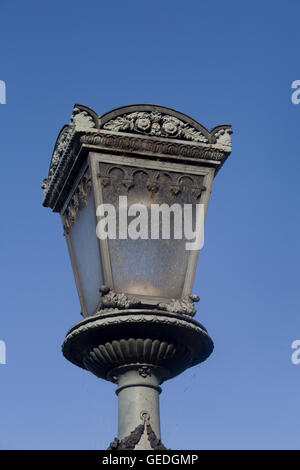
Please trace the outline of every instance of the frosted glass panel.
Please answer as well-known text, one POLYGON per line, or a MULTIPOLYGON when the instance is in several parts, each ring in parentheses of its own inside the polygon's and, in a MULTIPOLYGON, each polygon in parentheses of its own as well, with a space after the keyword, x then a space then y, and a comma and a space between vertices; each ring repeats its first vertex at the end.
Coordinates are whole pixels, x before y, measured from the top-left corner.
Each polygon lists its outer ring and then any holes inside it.
POLYGON ((103 284, 103 277, 102 270, 99 247, 99 241, 96 235, 96 213, 93 190, 89 195, 87 203, 82 205, 81 209, 77 213, 75 223, 71 225, 70 232, 70 237, 78 273, 81 285, 88 316, 94 314, 100 299, 99 287, 103 284))
POLYGON ((187 266, 187 254, 182 247, 182 241, 178 240, 142 240, 128 240, 126 244, 122 239, 118 244, 116 241, 111 241, 111 257, 116 291, 120 292, 169 298, 181 297, 187 266))
MULTIPOLYGON (((192 204, 195 212, 197 200, 201 193, 202 176, 191 176, 161 172, 150 169, 127 169, 123 167, 116 167, 108 169, 105 164, 100 163, 100 174, 106 177, 106 183, 103 188, 104 201, 112 203, 118 209, 120 195, 127 197, 128 208, 133 204, 143 204, 147 209, 149 216, 148 239, 121 239, 109 240, 110 257, 115 288, 117 292, 161 297, 166 298, 181 298, 183 290, 189 257, 191 252, 185 249, 186 240, 184 236, 180 239, 174 238, 174 215, 171 210, 170 239, 162 239, 161 222, 159 228, 159 239, 150 239, 151 215, 151 205, 166 203, 169 207, 175 204, 179 205, 181 212, 184 204, 192 204)), ((119 232, 119 218, 117 210, 117 237, 119 232)), ((127 218, 128 224, 135 219, 136 215, 127 218)), ((194 218, 190 228, 194 228, 194 218)), ((183 216, 181 222, 183 226, 183 216)))

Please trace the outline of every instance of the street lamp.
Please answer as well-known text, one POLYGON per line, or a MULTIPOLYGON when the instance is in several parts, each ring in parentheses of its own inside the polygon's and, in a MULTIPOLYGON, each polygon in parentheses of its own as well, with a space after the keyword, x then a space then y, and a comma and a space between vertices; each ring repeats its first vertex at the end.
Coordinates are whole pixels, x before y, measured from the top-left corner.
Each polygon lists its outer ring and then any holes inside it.
POLYGON ((60 213, 71 260, 80 301, 83 319, 70 329, 63 344, 63 354, 68 360, 104 379, 116 383, 119 406, 118 438, 111 444, 110 449, 163 449, 160 437, 159 404, 160 384, 204 360, 212 353, 213 344, 204 327, 193 318, 196 311, 194 304, 199 298, 191 292, 201 242, 199 237, 207 207, 213 178, 231 152, 231 125, 216 126, 210 131, 189 116, 166 107, 146 104, 131 105, 118 108, 99 116, 91 108, 76 104, 73 109, 70 124, 63 126, 55 145, 48 176, 43 183, 44 194, 43 205, 60 213))

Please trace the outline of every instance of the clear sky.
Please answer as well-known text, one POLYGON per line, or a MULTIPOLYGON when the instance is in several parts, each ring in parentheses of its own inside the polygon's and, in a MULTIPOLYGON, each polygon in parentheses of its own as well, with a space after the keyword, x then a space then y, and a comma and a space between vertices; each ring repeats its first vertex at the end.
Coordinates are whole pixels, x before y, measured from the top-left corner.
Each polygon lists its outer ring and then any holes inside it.
POLYGON ((229 122, 234 128, 232 154, 214 181, 205 230, 205 245, 200 254, 194 290, 201 297, 196 318, 206 326, 215 344, 214 353, 205 363, 164 384, 161 399, 162 440, 169 449, 299 449, 300 393, 300 367, 291 363, 291 342, 300 338, 299 293, 299 158, 300 105, 291 102, 291 83, 299 78, 300 5, 298 0, 206 1, 192 0, 114 1, 88 0, 16 1, 0 0, 0 80, 5 81, 7 89, 6 104, 0 104, 1 206, 1 300, 0 337, 7 345, 7 364, 0 365, 0 449, 104 449, 117 434, 117 401, 113 384, 102 381, 66 361, 61 354, 61 344, 69 327, 82 317, 59 216, 42 207, 41 182, 46 175, 56 137, 62 125, 68 122, 74 102, 88 105, 101 114, 115 107, 135 103, 153 103, 175 108, 193 117, 208 128, 229 122))

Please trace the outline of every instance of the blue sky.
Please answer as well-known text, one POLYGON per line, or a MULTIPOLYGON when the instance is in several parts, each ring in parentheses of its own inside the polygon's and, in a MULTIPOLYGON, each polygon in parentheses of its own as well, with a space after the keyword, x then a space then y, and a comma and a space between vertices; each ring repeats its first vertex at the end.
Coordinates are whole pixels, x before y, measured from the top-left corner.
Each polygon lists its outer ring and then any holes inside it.
POLYGON ((61 126, 68 122, 74 102, 86 104, 101 114, 112 108, 133 103, 153 103, 175 108, 193 117, 209 128, 222 123, 231 123, 234 129, 232 154, 214 181, 205 230, 205 245, 200 254, 194 290, 201 297, 196 318, 206 326, 215 344, 214 353, 205 363, 164 384, 161 399, 162 439, 169 449, 299 449, 299 407, 300 367, 291 363, 291 342, 300 337, 299 296, 299 140, 300 106, 291 103, 291 83, 300 78, 298 45, 300 37, 299 23, 300 5, 297 0, 239 2, 235 0, 209 2, 166 0, 115 2, 66 0, 49 2, 0 0, 1 30, 0 78, 7 85, 7 104, 0 105, 1 203, 1 297, 0 338, 7 344, 7 365, 0 365, 0 449, 104 449, 117 434, 117 401, 112 384, 102 381, 67 362, 59 351, 65 334, 71 325, 80 319, 80 309, 59 217, 42 207, 41 182, 46 175, 55 140, 61 126))

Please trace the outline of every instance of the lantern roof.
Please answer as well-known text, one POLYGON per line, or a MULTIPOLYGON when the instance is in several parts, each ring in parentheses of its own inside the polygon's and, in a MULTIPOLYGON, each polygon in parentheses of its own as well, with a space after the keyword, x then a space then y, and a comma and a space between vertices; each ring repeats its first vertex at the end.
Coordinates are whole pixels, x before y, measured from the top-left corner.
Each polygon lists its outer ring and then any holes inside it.
POLYGON ((231 137, 232 129, 230 125, 226 124, 216 126, 209 130, 197 121, 184 113, 164 106, 148 104, 139 104, 124 106, 109 111, 100 116, 93 110, 85 105, 75 104, 72 113, 69 124, 63 126, 56 140, 50 164, 48 175, 44 180, 42 187, 44 191, 43 205, 50 208, 56 212, 60 211, 82 165, 89 151, 100 151, 104 153, 117 153, 122 155, 155 159, 213 167, 218 171, 231 153, 231 137))

